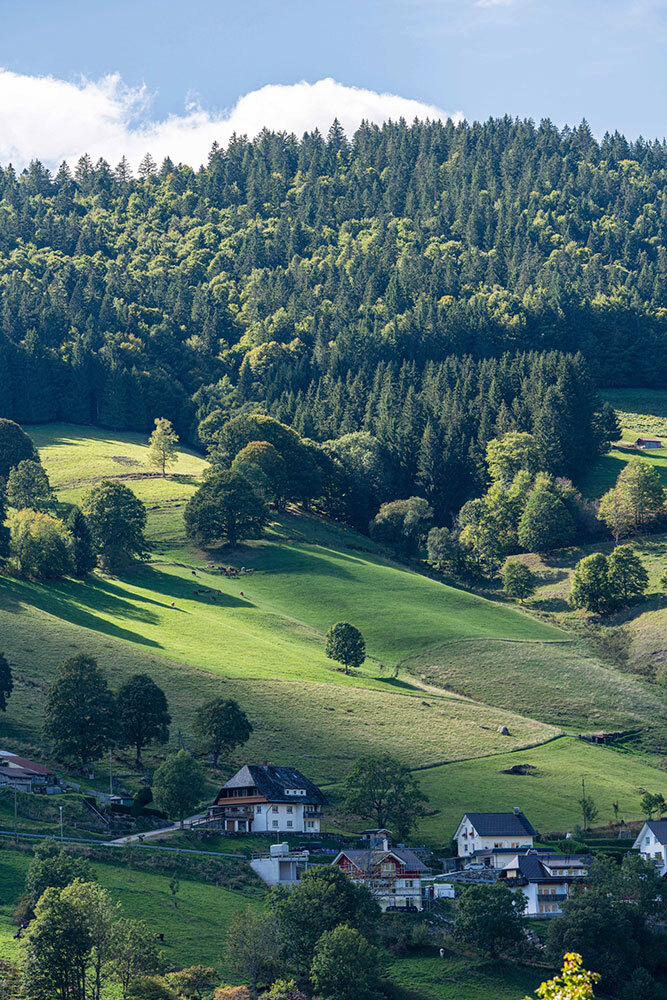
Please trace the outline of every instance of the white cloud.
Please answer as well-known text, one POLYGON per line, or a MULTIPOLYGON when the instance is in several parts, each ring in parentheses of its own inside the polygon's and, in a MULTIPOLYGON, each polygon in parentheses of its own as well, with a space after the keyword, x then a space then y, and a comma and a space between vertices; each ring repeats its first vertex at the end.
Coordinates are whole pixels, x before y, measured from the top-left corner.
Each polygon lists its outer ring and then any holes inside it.
POLYGON ((158 162, 167 154, 176 162, 186 162, 196 167, 205 161, 213 141, 224 144, 233 132, 255 136, 263 127, 301 134, 316 127, 325 132, 336 116, 349 134, 365 119, 379 123, 392 117, 446 119, 451 114, 437 107, 406 98, 343 85, 329 78, 313 83, 302 82, 290 85, 268 85, 241 97, 231 110, 213 114, 194 104, 187 105, 182 115, 172 115, 160 121, 149 121, 150 96, 144 88, 128 88, 118 75, 73 83, 51 77, 27 76, 0 69, 0 163, 12 162, 16 168, 22 168, 35 157, 51 167, 66 159, 70 164, 86 151, 95 159, 102 156, 114 165, 125 153, 134 167, 148 150, 158 162))

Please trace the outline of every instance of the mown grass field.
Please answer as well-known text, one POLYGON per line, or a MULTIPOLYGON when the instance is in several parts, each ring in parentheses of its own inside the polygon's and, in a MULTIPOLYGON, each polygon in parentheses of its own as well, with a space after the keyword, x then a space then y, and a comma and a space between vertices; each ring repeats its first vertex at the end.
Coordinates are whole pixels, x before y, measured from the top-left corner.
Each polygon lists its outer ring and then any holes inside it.
MULTIPOLYGON (((179 968, 195 964, 212 965, 220 970, 222 978, 232 976, 223 964, 221 953, 225 928, 234 912, 245 907, 261 905, 263 897, 262 889, 231 890, 199 882, 180 878, 175 908, 169 884, 171 876, 134 870, 130 873, 125 864, 93 863, 94 877, 123 908, 123 915, 143 920, 155 934, 164 933, 165 941, 160 947, 169 966, 179 968)), ((31 854, 0 848, 0 953, 6 960, 15 961, 21 956, 21 945, 13 939, 17 929, 10 920, 14 903, 23 890, 31 854)))
POLYGON ((476 803, 483 802, 485 811, 508 811, 519 805, 539 833, 571 831, 575 825, 582 825, 580 804, 581 794, 581 778, 585 778, 587 795, 592 796, 599 810, 598 823, 603 824, 613 820, 612 802, 619 801, 619 817, 628 820, 641 817, 640 800, 645 790, 667 794, 667 772, 658 767, 648 766, 644 757, 620 753, 610 748, 585 742, 573 737, 563 737, 546 745, 518 752, 451 764, 417 772, 420 784, 438 810, 436 814, 424 818, 419 825, 419 835, 429 843, 448 843, 464 813, 476 810, 476 803), (502 774, 504 770, 521 763, 535 765, 534 775, 502 774))

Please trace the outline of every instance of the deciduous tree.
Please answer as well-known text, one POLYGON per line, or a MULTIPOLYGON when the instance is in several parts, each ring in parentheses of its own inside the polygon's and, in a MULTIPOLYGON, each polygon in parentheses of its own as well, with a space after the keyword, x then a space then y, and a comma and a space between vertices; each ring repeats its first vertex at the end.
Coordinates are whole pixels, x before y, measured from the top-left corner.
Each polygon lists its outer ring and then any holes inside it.
POLYGON ((524 937, 524 913, 527 903, 526 897, 520 892, 515 892, 504 883, 470 885, 464 889, 459 900, 455 916, 454 935, 458 941, 494 958, 502 952, 513 951, 519 947, 524 937))
POLYGON ((205 791, 205 776, 201 765, 184 749, 177 753, 169 755, 156 771, 153 780, 153 791, 154 799, 159 808, 171 816, 178 818, 182 828, 185 816, 201 802, 205 791))
POLYGON ((329 628, 325 636, 325 652, 327 657, 343 664, 345 673, 348 674, 350 668, 359 668, 365 660, 365 642, 361 633, 356 627, 346 622, 338 622, 329 628))
POLYGON ((136 765, 142 767, 141 751, 151 742, 167 743, 169 733, 168 729, 171 719, 165 694, 147 674, 136 674, 129 678, 120 688, 117 695, 118 716, 123 735, 128 744, 136 749, 136 765))
POLYGON ((95 659, 84 654, 78 654, 60 663, 58 667, 47 697, 43 730, 45 738, 51 742, 57 757, 75 759, 84 770, 115 742, 118 723, 114 698, 108 688, 106 680, 95 659))
POLYGON ((504 592, 507 596, 518 599, 522 602, 534 594, 537 584, 536 577, 525 563, 515 560, 506 560, 502 570, 502 579, 504 592))
POLYGON ((185 509, 185 523, 188 536, 198 543, 207 546, 226 542, 233 548, 241 539, 259 537, 268 519, 267 505, 254 490, 246 478, 237 472, 223 470, 214 473, 203 483, 189 501, 185 509))
POLYGON ((74 572, 73 544, 72 538, 62 521, 47 514, 28 509, 14 512, 9 518, 10 534, 10 553, 19 571, 27 576, 43 579, 56 579, 74 572))
POLYGON ((622 545, 616 547, 607 560, 608 574, 608 581, 613 600, 619 604, 627 604, 642 598, 648 586, 648 574, 643 564, 630 545, 622 545))
POLYGON ((135 557, 141 558, 146 554, 147 546, 144 534, 146 523, 146 508, 142 501, 127 487, 121 483, 105 480, 94 487, 84 498, 82 505, 83 512, 87 519, 94 546, 106 568, 116 570, 124 567, 135 557))
POLYGON ((608 564, 607 559, 603 553, 594 553, 582 559, 576 564, 572 580, 569 603, 572 608, 588 610, 600 614, 612 609, 614 603, 608 579, 608 564))
POLYGON ((155 428, 151 434, 149 441, 148 458, 149 464, 160 469, 162 476, 166 477, 166 469, 178 463, 178 457, 176 449, 179 439, 170 421, 165 418, 155 418, 155 428))
POLYGON ((12 467, 7 478, 7 485, 6 489, 8 502, 17 509, 30 508, 34 510, 47 511, 53 506, 53 492, 47 475, 39 460, 25 459, 12 467))
POLYGON ((342 923, 333 930, 323 933, 316 945, 310 972, 310 978, 315 989, 324 1000, 357 1000, 361 997, 370 1000, 381 995, 379 987, 381 969, 379 952, 359 931, 342 923))
POLYGON ((203 705, 199 708, 195 717, 195 729, 201 740, 203 749, 213 757, 213 764, 217 767, 221 754, 227 759, 235 748, 247 742, 254 729, 245 713, 235 700, 219 697, 203 705))
POLYGON ((91 534, 86 517, 76 505, 72 505, 65 519, 65 524, 72 538, 72 552, 74 564, 74 572, 77 577, 82 578, 89 574, 96 567, 97 557, 94 547, 91 534))
POLYGON ((234 914, 226 934, 224 950, 227 964, 242 978, 247 981, 250 987, 251 996, 256 1000, 260 985, 270 984, 279 966, 279 946, 278 925, 272 914, 247 908, 234 914))
POLYGON ((408 768, 393 757, 386 756, 364 756, 358 759, 348 776, 345 785, 345 808, 352 813, 373 819, 380 828, 389 827, 398 838, 403 839, 410 833, 419 818, 424 815, 427 798, 408 768))

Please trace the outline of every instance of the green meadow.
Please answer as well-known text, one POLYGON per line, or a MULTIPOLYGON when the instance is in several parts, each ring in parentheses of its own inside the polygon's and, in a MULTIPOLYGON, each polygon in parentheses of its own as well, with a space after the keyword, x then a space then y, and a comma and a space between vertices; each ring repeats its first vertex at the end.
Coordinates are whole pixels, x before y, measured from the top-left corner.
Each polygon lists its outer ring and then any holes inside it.
POLYGON ((663 485, 667 487, 667 390, 620 389, 606 391, 600 394, 616 409, 622 428, 622 441, 594 463, 581 485, 583 494, 590 498, 597 498, 612 487, 626 463, 637 456, 654 466, 660 474, 663 485), (640 436, 658 437, 663 439, 663 449, 651 450, 640 450, 629 446, 640 436))

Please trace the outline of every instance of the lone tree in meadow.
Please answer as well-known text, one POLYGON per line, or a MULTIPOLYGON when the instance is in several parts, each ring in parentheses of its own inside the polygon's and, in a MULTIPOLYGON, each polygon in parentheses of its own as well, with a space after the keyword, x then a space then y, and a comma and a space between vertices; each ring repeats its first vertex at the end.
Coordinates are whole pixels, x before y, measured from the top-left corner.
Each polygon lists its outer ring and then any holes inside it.
POLYGON ((7 701, 13 689, 13 679, 10 666, 4 654, 0 652, 0 710, 4 712, 7 707, 7 701))
POLYGON ((129 678, 118 691, 117 700, 119 720, 124 738, 136 751, 136 765, 142 767, 142 750, 151 742, 167 743, 169 733, 169 725, 171 721, 166 696, 160 687, 147 674, 136 674, 129 678))
POLYGON ((150 435, 148 457, 149 464, 160 469, 163 477, 165 477, 167 468, 178 463, 178 458, 176 449, 179 439, 170 421, 165 418, 155 418, 155 428, 150 435))
POLYGON ((144 535, 146 523, 146 508, 142 501, 127 487, 121 483, 105 480, 94 487, 84 498, 82 509, 87 520, 94 547, 99 554, 105 568, 115 570, 124 567, 135 557, 143 557, 148 549, 144 535))
POLYGON ((24 460, 38 461, 38 455, 32 440, 16 422, 0 417, 0 480, 6 480, 12 468, 24 460))
POLYGON ((509 597, 523 601, 534 594, 537 583, 536 577, 525 563, 515 560, 507 560, 502 569, 502 579, 504 592, 509 597))
POLYGON ((24 459, 11 469, 7 478, 7 498, 10 505, 18 509, 29 508, 40 511, 48 511, 53 505, 53 492, 47 474, 39 461, 28 459, 24 459))
POLYGON ((48 694, 43 729, 44 738, 51 742, 58 758, 75 760, 84 770, 115 742, 118 725, 115 702, 104 675, 94 658, 83 654, 78 654, 59 664, 48 694))
POLYGON ((205 547, 226 541, 233 548, 241 539, 259 537, 268 519, 268 507, 242 474, 229 470, 222 470, 209 476, 192 497, 186 506, 184 514, 187 536, 205 547))
POLYGON ((613 598, 620 604, 626 604, 639 600, 643 597, 648 586, 649 579, 647 570, 630 545, 621 545, 616 547, 608 558, 608 579, 613 598))
POLYGON ((227 760, 236 747, 246 743, 253 731, 253 727, 245 713, 235 700, 219 697, 201 706, 197 712, 194 724, 195 730, 201 741, 202 749, 213 757, 213 764, 217 767, 221 754, 227 760))
POLYGON ((177 753, 169 755, 155 772, 153 783, 153 796, 157 806, 171 817, 177 817, 182 827, 186 815, 194 810, 204 797, 205 789, 205 775, 201 764, 186 751, 182 750, 177 753))
POLYGON ((359 668, 365 660, 365 642, 359 630, 351 624, 344 622, 339 622, 330 627, 325 636, 325 652, 327 657, 343 664, 345 674, 349 674, 349 668, 359 668))
POLYGON ((577 563, 574 571, 569 599, 570 608, 581 609, 600 614, 610 610, 613 605, 608 576, 608 561, 603 553, 594 553, 582 559, 577 563))
POLYGON ((377 756, 370 755, 359 758, 345 782, 346 795, 344 804, 347 811, 376 821, 378 827, 388 827, 398 838, 404 838, 410 833, 419 818, 425 814, 426 795, 422 791, 409 769, 399 761, 389 755, 377 756))

